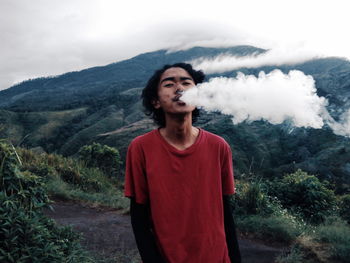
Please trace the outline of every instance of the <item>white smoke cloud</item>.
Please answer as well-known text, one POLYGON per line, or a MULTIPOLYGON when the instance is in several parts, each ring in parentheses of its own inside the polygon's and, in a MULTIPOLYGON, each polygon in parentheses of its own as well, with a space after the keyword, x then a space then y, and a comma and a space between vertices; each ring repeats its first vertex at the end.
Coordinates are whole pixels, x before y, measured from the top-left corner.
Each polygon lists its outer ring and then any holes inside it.
POLYGON ((350 109, 349 109, 341 115, 340 118, 339 122, 335 122, 332 118, 329 119, 328 124, 335 134, 343 136, 350 137, 350 109))
POLYGON ((266 120, 273 124, 279 124, 286 120, 290 120, 298 127, 306 127, 321 128, 324 124, 322 115, 326 110, 327 101, 324 97, 317 97, 314 79, 310 76, 306 76, 303 72, 294 70, 285 75, 279 70, 275 70, 267 74, 260 72, 258 77, 251 75, 246 75, 239 73, 236 78, 231 78, 219 77, 210 79, 209 82, 203 83, 194 88, 186 91, 181 99, 187 103, 202 107, 208 111, 219 111, 224 114, 231 115, 232 119, 235 124, 246 121, 266 120))
POLYGON ((204 109, 210 112, 220 112, 224 114, 232 116, 232 120, 234 124, 240 123, 244 121, 250 121, 265 120, 273 124, 280 124, 287 120, 291 121, 296 127, 304 127, 321 128, 327 123, 337 135, 350 136, 350 110, 342 115, 342 122, 335 122, 326 109, 328 102, 324 97, 319 97, 316 93, 315 81, 311 76, 305 75, 302 71, 293 70, 286 74, 277 69, 267 74, 260 72, 258 77, 251 75, 246 75, 239 73, 235 78, 217 77, 188 90, 184 93, 181 99, 185 102, 204 109))
POLYGON ((294 64, 301 63, 306 61, 324 56, 324 55, 305 48, 301 46, 293 46, 295 47, 283 48, 275 48, 267 51, 261 54, 253 54, 249 56, 236 56, 225 54, 223 54, 213 58, 199 58, 189 62, 197 69, 203 70, 207 73, 220 73, 241 68, 243 67, 254 68, 264 66, 294 64))

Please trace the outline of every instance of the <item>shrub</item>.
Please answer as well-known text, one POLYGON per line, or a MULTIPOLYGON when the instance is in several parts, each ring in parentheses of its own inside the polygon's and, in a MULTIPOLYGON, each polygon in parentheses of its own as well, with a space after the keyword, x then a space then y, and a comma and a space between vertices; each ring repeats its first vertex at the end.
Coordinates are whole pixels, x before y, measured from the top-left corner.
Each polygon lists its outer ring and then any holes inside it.
POLYGON ((249 183, 241 181, 237 184, 237 192, 235 196, 235 201, 238 214, 254 214, 269 215, 279 211, 281 207, 278 200, 275 198, 271 198, 267 193, 266 189, 266 185, 260 181, 256 180, 249 183))
POLYGON ((88 202, 93 204, 125 209, 129 204, 128 199, 123 196, 121 190, 119 190, 120 184, 111 178, 106 177, 104 173, 97 168, 92 167, 90 168, 86 166, 85 162, 77 159, 65 157, 55 154, 35 154, 30 150, 19 148, 18 152, 23 164, 20 170, 29 171, 37 175, 43 179, 47 191, 51 197, 66 200, 72 200, 88 202))
POLYGON ((94 143, 91 145, 86 145, 80 148, 78 154, 79 158, 85 162, 88 167, 94 167, 98 168, 105 173, 108 177, 116 177, 119 170, 120 160, 120 156, 118 150, 112 147, 106 145, 102 145, 98 143, 94 143))
POLYGON ((19 159, 15 150, 5 143, 0 141, 0 262, 92 262, 86 253, 81 247, 79 242, 80 236, 67 227, 64 228, 56 226, 54 222, 42 214, 42 208, 49 205, 49 200, 47 195, 41 178, 28 172, 20 172, 18 168, 19 159))
POLYGON ((340 200, 339 209, 340 216, 349 223, 350 223, 350 194, 346 194, 348 195, 343 195, 340 200))
POLYGON ((59 177, 65 182, 79 188, 84 191, 95 192, 102 192, 106 190, 106 188, 113 188, 112 182, 106 178, 102 172, 98 169, 93 167, 92 168, 86 167, 85 163, 76 159, 63 157, 64 156, 53 154, 43 154, 37 155, 26 149, 18 149, 20 155, 23 160, 22 170, 27 170, 45 179, 46 184, 47 183, 52 180, 57 181, 55 180, 59 177))
POLYGON ((320 223, 329 215, 333 213, 336 208, 336 198, 334 192, 327 188, 327 182, 320 182, 318 178, 312 175, 310 175, 298 169, 295 173, 284 176, 281 180, 274 180, 269 186, 269 190, 270 194, 276 196, 284 207, 291 209, 302 215, 307 221, 314 223, 320 223))

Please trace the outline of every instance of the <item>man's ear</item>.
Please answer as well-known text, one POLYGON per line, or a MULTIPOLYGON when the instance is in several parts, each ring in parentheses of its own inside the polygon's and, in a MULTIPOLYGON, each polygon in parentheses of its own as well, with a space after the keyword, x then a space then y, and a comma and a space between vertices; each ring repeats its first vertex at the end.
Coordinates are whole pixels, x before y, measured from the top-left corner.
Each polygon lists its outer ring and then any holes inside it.
POLYGON ((160 104, 158 99, 154 99, 153 101, 152 99, 152 104, 155 109, 159 109, 160 108, 160 104))

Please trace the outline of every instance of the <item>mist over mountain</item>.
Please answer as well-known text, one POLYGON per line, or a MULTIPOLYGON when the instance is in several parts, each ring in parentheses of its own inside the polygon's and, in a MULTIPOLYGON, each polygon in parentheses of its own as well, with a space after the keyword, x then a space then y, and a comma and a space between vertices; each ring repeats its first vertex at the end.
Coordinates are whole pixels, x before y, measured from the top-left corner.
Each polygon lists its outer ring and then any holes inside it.
POLYGON ((170 64, 178 62, 187 61, 203 56, 208 57, 213 57, 222 53, 228 53, 242 56, 256 52, 261 52, 264 50, 248 46, 241 46, 232 48, 218 49, 197 47, 186 51, 170 52, 163 50, 139 55, 131 59, 101 67, 96 67, 77 72, 71 72, 55 77, 41 78, 23 82, 8 89, 0 92, 0 107, 18 111, 49 110, 67 109, 91 103, 91 101, 108 99, 122 91, 132 88, 143 87, 146 82, 153 71, 161 67, 165 64, 170 64))
MULTIPOLYGON (((230 48, 207 48, 197 47, 183 51, 170 52, 163 50, 142 54, 127 60, 101 67, 96 67, 77 72, 70 72, 59 76, 35 79, 23 82, 6 90, 0 91, 0 138, 7 138, 15 144, 41 151, 54 152, 66 155, 74 155, 80 147, 94 141, 117 147, 124 157, 128 145, 134 137, 154 128, 153 123, 143 114, 140 99, 141 90, 152 73, 163 65, 203 58, 213 58, 221 54, 236 56, 244 56, 264 53, 265 50, 249 46, 237 46, 230 48)), ((230 117, 222 114, 202 112, 197 125, 224 137, 232 145, 235 170, 238 177, 253 173, 260 176, 269 177, 282 176, 299 168, 335 183, 337 192, 348 192, 350 183, 350 138, 335 135, 326 125, 323 129, 297 128, 287 121, 278 125, 272 125, 264 121, 258 121, 233 125, 230 117)), ((292 65, 264 66, 253 68, 241 68, 226 72, 207 75, 207 79, 218 76, 231 77, 236 76, 238 72, 257 76, 260 71, 270 72, 277 68, 286 74, 291 70, 299 70, 315 79, 317 95, 328 99, 327 109, 334 119, 338 120, 350 106, 350 61, 338 58, 323 58, 292 65)))

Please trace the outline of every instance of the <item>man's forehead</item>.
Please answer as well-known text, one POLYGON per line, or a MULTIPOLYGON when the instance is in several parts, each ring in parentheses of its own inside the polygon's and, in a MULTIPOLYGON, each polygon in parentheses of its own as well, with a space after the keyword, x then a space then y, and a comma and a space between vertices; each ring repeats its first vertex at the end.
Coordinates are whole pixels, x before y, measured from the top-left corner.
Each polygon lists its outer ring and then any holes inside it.
POLYGON ((172 67, 174 68, 170 68, 163 72, 160 79, 160 83, 167 80, 177 80, 175 79, 184 80, 193 80, 192 76, 184 69, 177 67, 172 67))

